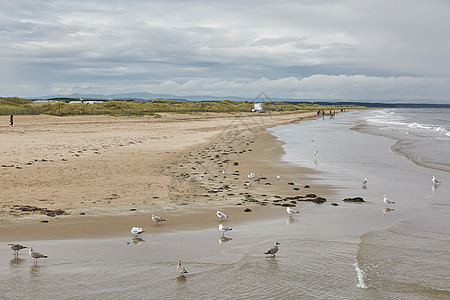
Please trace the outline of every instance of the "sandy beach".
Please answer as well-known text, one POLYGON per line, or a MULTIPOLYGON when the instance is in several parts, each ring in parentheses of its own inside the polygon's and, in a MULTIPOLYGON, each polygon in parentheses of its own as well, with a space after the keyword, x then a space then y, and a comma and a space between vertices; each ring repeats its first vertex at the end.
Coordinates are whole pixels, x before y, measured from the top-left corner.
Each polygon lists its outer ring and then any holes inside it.
MULTIPOLYGON (((16 127, 1 126, 1 201, 0 241, 4 242, 0 257, 0 298, 47 299, 108 299, 112 298, 137 299, 161 298, 174 299, 300 298, 329 299, 448 299, 449 251, 448 199, 450 194, 448 173, 423 167, 392 151, 395 140, 376 134, 364 134, 354 128, 377 131, 367 120, 387 115, 385 110, 375 111, 357 111, 316 119, 315 112, 203 115, 165 114, 160 117, 136 117, 86 116, 80 117, 16 116, 16 127), (16 258, 7 243, 19 243, 49 257, 34 263, 24 248, 16 258), (277 241, 281 248, 275 257, 265 254, 277 241), (175 270, 179 259, 188 272, 184 278, 175 270), (312 193, 327 199, 325 203, 315 204, 312 196, 298 198, 312 193), (287 214, 285 205, 293 204, 300 213, 292 216, 287 214), (134 226, 142 227, 145 231, 136 238, 129 230, 134 226), (344 202, 346 197, 363 197, 364 203, 344 202), (219 220, 215 214, 218 209, 228 214, 230 219, 219 220), (157 225, 151 220, 152 213, 167 219, 157 225), (220 222, 234 230, 224 233, 217 229, 220 222), (382 202, 384 193, 396 203, 390 206, 382 202), (432 185, 432 174, 441 179, 442 184, 432 185), (369 180, 365 186, 361 182, 365 176, 369 180)), ((448 147, 439 147, 441 140, 436 139, 436 149, 448 154, 448 147)))
POLYGON ((81 116, 61 117, 44 115, 30 116, 15 116, 14 127, 7 127, 9 116, 0 116, 0 134, 2 142, 0 148, 1 157, 0 168, 1 175, 0 220, 1 239, 5 241, 21 239, 45 239, 117 236, 137 225, 142 227, 154 225, 151 219, 152 212, 169 220, 157 229, 162 232, 171 230, 216 227, 215 211, 222 208, 233 213, 235 222, 260 218, 269 213, 273 200, 309 193, 320 195, 328 187, 317 185, 297 187, 297 182, 305 182, 314 170, 297 167, 281 162, 282 144, 266 129, 277 125, 288 124, 316 117, 316 112, 299 111, 291 112, 218 114, 162 114, 158 116, 131 117, 99 116, 81 116), (245 207, 261 213, 244 213, 245 207), (260 175, 263 179, 258 183, 253 181, 260 175), (256 177, 249 179, 247 175, 253 172, 256 177))

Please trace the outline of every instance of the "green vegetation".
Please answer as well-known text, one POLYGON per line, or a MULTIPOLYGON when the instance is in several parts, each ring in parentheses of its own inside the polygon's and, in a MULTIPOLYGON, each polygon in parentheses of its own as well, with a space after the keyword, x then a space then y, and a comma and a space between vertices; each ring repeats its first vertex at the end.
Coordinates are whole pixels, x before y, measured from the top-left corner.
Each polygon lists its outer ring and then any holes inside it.
POLYGON ((19 114, 37 114, 40 112, 35 108, 33 106, 32 100, 14 97, 8 97, 6 98, 0 97, 0 115, 19 114))
MULTIPOLYGON (((68 103, 72 100, 80 100, 67 98, 55 99, 51 99, 55 102, 35 103, 31 100, 18 98, 0 98, 0 114, 32 114, 69 115, 91 114, 96 115, 100 114, 133 116, 152 115, 162 112, 189 113, 214 112, 224 112, 228 113, 239 112, 248 112, 252 110, 254 102, 245 101, 232 101, 228 100, 215 102, 180 101, 168 100, 141 101, 131 100, 105 100, 101 103, 68 103)), ((321 105, 309 103, 304 104, 294 104, 286 102, 266 102, 262 104, 266 111, 284 111, 307 110, 315 111, 320 109, 325 111, 345 109, 361 109, 361 107, 350 105, 341 106, 337 105, 321 105)))

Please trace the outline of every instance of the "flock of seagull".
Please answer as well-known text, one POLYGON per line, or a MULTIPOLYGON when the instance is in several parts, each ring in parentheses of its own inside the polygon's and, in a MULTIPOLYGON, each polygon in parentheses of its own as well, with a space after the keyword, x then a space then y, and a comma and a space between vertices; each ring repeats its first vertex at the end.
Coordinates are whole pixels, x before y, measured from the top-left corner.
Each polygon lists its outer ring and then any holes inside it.
MULTIPOLYGON (((279 242, 275 242, 274 246, 270 249, 267 251, 263 253, 267 255, 275 256, 279 249, 278 247, 280 244, 279 242)), ((185 268, 181 265, 181 260, 178 260, 177 266, 176 269, 180 276, 185 276, 184 274, 188 273, 185 268)), ((224 237, 225 232, 231 231, 233 229, 232 228, 225 226, 222 225, 224 224, 219 224, 218 229, 223 233, 222 237, 224 237)), ((227 219, 228 217, 226 214, 218 210, 216 213, 220 220, 227 219)), ((291 209, 291 212, 289 206, 287 212, 290 214, 297 213, 299 212, 291 209)))
MULTIPOLYGON (((29 250, 29 255, 32 259, 33 257, 33 264, 36 265, 37 265, 37 259, 42 258, 47 258, 49 257, 38 252, 34 251, 32 247, 30 247, 29 250)), ((26 248, 28 247, 18 244, 7 244, 14 252, 15 259, 16 258, 18 258, 19 252, 21 250, 26 248)))
MULTIPOLYGON (((386 205, 387 209, 389 205, 394 204, 395 204, 395 202, 390 200, 386 195, 383 195, 383 201, 386 205)), ((442 183, 441 181, 437 180, 437 178, 433 175, 431 180, 435 186, 442 183)), ((361 183, 363 184, 363 187, 366 187, 367 182, 368 184, 368 179, 366 178, 365 177, 361 183)))
MULTIPOLYGON (((36 265, 39 258, 48 258, 48 256, 33 250, 33 248, 24 246, 23 245, 10 243, 11 244, 7 244, 14 253, 14 257, 18 259, 19 252, 20 250, 28 248, 29 255, 33 260, 33 264, 36 265)), ((263 254, 275 256, 279 249, 280 242, 275 242, 274 246, 263 254)), ((218 230, 222 232, 222 236, 221 239, 225 239, 225 233, 233 230, 231 227, 225 226, 221 223, 218 226, 218 230)), ((184 276, 188 273, 181 263, 179 259, 176 268, 177 272, 180 276, 184 276)), ((131 227, 131 232, 136 238, 140 234, 144 232, 143 228, 135 226, 131 227)), ((156 224, 157 226, 159 222, 166 221, 165 218, 152 214, 152 219, 156 224)), ((383 201, 386 205, 387 210, 389 205, 396 203, 390 200, 386 195, 383 195, 383 201)), ((218 210, 216 213, 217 217, 221 220, 228 219, 228 216, 224 213, 218 210)), ((294 209, 290 207, 286 207, 286 212, 290 215, 299 214, 299 211, 294 209)), ((443 183, 438 180, 434 175, 431 181, 436 185, 443 183)), ((364 187, 368 184, 368 178, 364 178, 362 182, 361 182, 364 187)), ((250 173, 247 178, 251 179, 256 176, 255 173, 250 173)), ((261 175, 253 181, 258 182, 262 179, 261 175)), ((281 176, 277 175, 277 179, 279 180, 281 176)), ((227 174, 225 170, 223 170, 223 174, 227 174)))
MULTIPOLYGON (((48 258, 48 256, 33 250, 33 248, 29 246, 29 255, 33 260, 33 264, 37 266, 37 260, 41 258, 48 258)), ((19 251, 28 247, 18 244, 11 244, 7 244, 14 253, 14 257, 18 259, 19 251)), ((178 260, 176 271, 181 275, 179 276, 185 276, 184 274, 188 273, 185 268, 181 264, 181 260, 178 260)), ((230 231, 233 229, 222 224, 222 223, 218 225, 218 230, 222 232, 222 238, 225 238, 225 233, 230 231)), ((136 237, 140 234, 144 232, 143 228, 135 226, 133 226, 130 231, 136 237)), ((279 242, 276 242, 273 248, 270 249, 266 252, 263 253, 274 256, 278 251, 279 242)), ((216 213, 217 217, 221 220, 228 219, 228 216, 224 213, 218 210, 216 213)), ((165 218, 160 217, 153 214, 152 219, 156 224, 156 225, 160 222, 165 221, 165 218)), ((299 212, 289 207, 287 209, 287 213, 291 214, 299 213, 299 212)))

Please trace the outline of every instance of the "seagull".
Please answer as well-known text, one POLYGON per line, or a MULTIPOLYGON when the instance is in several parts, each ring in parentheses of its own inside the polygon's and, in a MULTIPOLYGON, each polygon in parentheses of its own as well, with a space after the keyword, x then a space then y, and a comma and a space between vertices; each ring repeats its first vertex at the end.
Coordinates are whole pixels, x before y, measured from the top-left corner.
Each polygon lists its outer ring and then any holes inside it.
POLYGON ((281 177, 280 176, 280 175, 276 175, 276 177, 279 181, 281 177))
POLYGON ((249 179, 253 178, 256 174, 254 173, 249 173, 251 174, 247 175, 249 179))
POLYGON ((226 172, 228 171, 224 170, 221 172, 225 175, 228 173, 226 172))
POLYGON ((216 215, 217 213, 217 215, 221 220, 224 219, 228 218, 228 216, 222 212, 221 211, 217 211, 216 215))
POLYGON ((440 184, 441 182, 437 180, 435 176, 432 177, 432 182, 435 184, 440 184))
POLYGON ((131 231, 132 235, 133 233, 136 237, 139 233, 140 235, 143 231, 144 233, 143 228, 137 227, 132 227, 131 231))
POLYGON ((223 237, 224 235, 224 233, 228 231, 230 231, 233 229, 228 227, 221 225, 223 224, 219 224, 218 229, 218 230, 223 232, 223 237))
POLYGON ((181 260, 178 260, 177 269, 176 267, 177 272, 181 275, 179 276, 184 276, 185 273, 188 273, 185 269, 181 264, 181 260))
POLYGON ((245 184, 246 186, 250 186, 254 184, 251 182, 246 182, 245 184))
POLYGON ((287 213, 291 215, 293 214, 297 214, 300 212, 296 210, 295 210, 290 207, 287 207, 286 209, 287 213))
POLYGON ((161 217, 157 216, 153 214, 152 215, 152 220, 157 223, 156 224, 157 226, 159 222, 164 221, 165 221, 165 219, 161 217))
POLYGON ((388 199, 386 195, 384 195, 383 202, 386 203, 387 207, 389 204, 394 204, 396 203, 388 199))
POLYGON ((14 255, 17 259, 19 253, 18 253, 20 249, 28 248, 19 244, 13 244, 9 243, 11 244, 7 244, 11 249, 12 250, 14 251, 14 255))
POLYGON ((259 183, 262 178, 262 177, 263 176, 259 175, 260 176, 253 181, 259 183))
POLYGON ((365 177, 364 180, 362 182, 363 185, 366 185, 368 181, 367 177, 366 179, 365 177))
POLYGON ((314 156, 318 156, 318 151, 317 149, 314 153, 314 156))
POLYGON ((268 254, 274 256, 275 256, 275 255, 278 251, 278 245, 280 245, 280 243, 278 242, 276 242, 273 248, 272 248, 263 254, 268 254))
POLYGON ((47 258, 49 257, 33 250, 31 246, 29 249, 29 256, 33 258, 34 260, 34 264, 37 265, 37 259, 40 258, 47 258))

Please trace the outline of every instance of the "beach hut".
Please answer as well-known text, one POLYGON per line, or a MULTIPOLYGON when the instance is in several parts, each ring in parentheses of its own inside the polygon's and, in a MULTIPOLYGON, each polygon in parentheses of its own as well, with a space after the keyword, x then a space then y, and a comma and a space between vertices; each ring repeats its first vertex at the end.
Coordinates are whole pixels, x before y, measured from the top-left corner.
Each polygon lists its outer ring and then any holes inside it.
POLYGON ((258 102, 260 103, 254 103, 254 106, 252 111, 256 112, 261 111, 263 111, 263 107, 262 103, 258 102))

